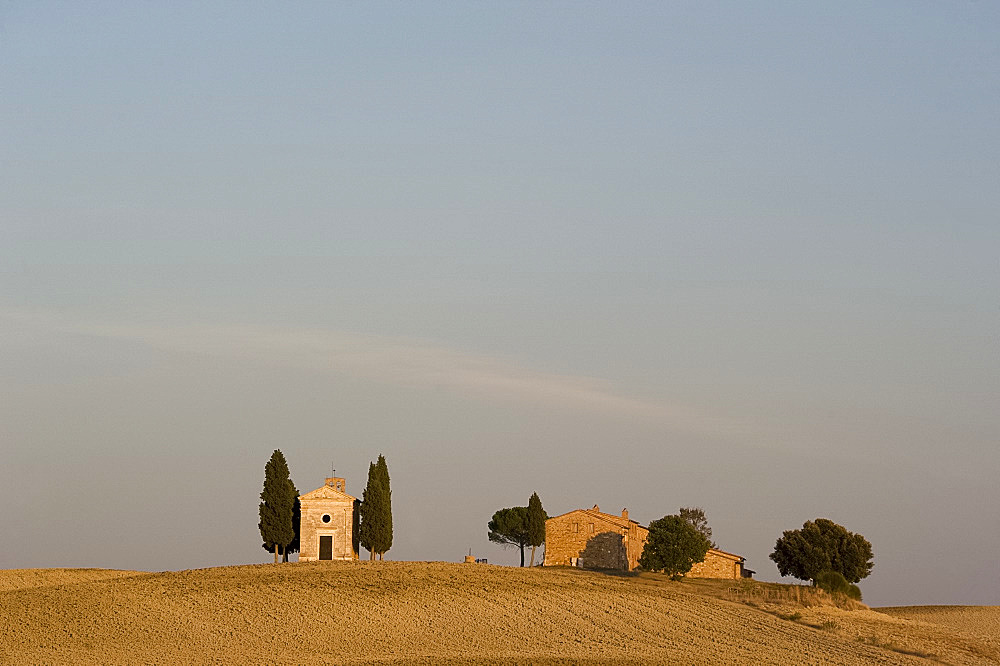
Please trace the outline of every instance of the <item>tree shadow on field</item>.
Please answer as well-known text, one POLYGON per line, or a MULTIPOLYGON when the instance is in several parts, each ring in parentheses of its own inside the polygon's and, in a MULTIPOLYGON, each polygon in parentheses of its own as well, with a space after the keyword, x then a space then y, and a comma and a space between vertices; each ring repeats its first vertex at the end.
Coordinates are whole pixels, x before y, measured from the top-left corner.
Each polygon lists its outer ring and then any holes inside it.
POLYGON ((581 568, 573 566, 563 565, 546 565, 547 568, 554 569, 564 569, 572 571, 585 572, 589 574, 598 574, 612 577, 623 578, 638 578, 642 572, 638 569, 634 571, 629 571, 596 567, 587 567, 581 568))

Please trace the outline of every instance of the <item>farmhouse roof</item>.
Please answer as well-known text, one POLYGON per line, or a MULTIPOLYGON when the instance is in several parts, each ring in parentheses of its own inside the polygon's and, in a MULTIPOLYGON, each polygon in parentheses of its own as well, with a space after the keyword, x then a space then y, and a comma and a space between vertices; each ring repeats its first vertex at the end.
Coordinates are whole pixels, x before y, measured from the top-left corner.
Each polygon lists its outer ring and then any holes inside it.
POLYGON ((715 554, 727 557, 732 558, 738 561, 743 561, 746 559, 743 556, 731 553, 715 548, 710 548, 709 552, 715 553, 715 554))
POLYGON ((596 506, 592 509, 575 509, 556 516, 550 517, 549 520, 566 516, 575 513, 581 513, 612 523, 621 527, 627 527, 634 525, 646 530, 647 528, 636 521, 622 517, 618 515, 601 512, 596 506))

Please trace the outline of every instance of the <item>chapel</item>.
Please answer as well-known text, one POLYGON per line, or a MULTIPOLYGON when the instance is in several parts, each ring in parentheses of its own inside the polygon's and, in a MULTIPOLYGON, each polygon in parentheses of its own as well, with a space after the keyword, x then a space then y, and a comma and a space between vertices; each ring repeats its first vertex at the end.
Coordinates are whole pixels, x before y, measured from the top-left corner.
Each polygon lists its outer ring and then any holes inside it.
POLYGON ((339 477, 329 477, 323 486, 299 497, 301 513, 300 528, 300 543, 299 562, 323 560, 358 560, 358 499, 346 493, 346 480, 339 477))

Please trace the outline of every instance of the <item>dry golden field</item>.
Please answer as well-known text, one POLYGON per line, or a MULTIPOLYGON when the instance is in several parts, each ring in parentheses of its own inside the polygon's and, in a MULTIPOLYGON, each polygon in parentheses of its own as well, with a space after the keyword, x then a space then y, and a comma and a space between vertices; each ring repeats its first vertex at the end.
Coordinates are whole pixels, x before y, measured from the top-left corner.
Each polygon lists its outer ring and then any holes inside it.
POLYGON ((976 638, 992 648, 994 652, 1000 651, 1000 606, 914 606, 910 607, 900 607, 882 608, 878 610, 895 617, 943 626, 962 634, 976 638))
POLYGON ((648 662, 694 664, 913 664, 929 661, 958 664, 1000 664, 999 608, 912 608, 843 610, 818 599, 780 599, 766 592, 780 587, 747 583, 738 589, 726 583, 677 583, 655 576, 628 577, 566 569, 525 569, 469 564, 371 562, 239 566, 177 572, 151 573, 87 570, 0 570, 0 663, 353 663, 362 662, 441 663, 609 663, 648 662))

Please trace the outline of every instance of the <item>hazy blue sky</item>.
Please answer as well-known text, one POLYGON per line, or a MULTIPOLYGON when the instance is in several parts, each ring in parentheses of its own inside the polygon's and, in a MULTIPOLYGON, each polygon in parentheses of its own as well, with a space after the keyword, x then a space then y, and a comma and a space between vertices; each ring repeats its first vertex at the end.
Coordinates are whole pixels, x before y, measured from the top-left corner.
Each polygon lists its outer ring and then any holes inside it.
POLYGON ((267 561, 256 527, 264 462, 282 448, 300 491, 319 487, 332 464, 359 496, 370 460, 384 452, 392 474, 395 526, 394 559, 460 559, 467 551, 509 564, 517 557, 486 541, 486 523, 495 508, 521 504, 536 490, 550 514, 593 505, 646 522, 690 505, 704 506, 720 547, 743 554, 762 580, 778 579, 768 555, 781 531, 827 516, 874 543, 876 569, 861 586, 870 604, 999 603, 1000 465, 1000 5, 992 2, 730 3, 273 3, 5 3, 0 6, 0 528, 0 567, 94 566, 160 570, 267 561))

